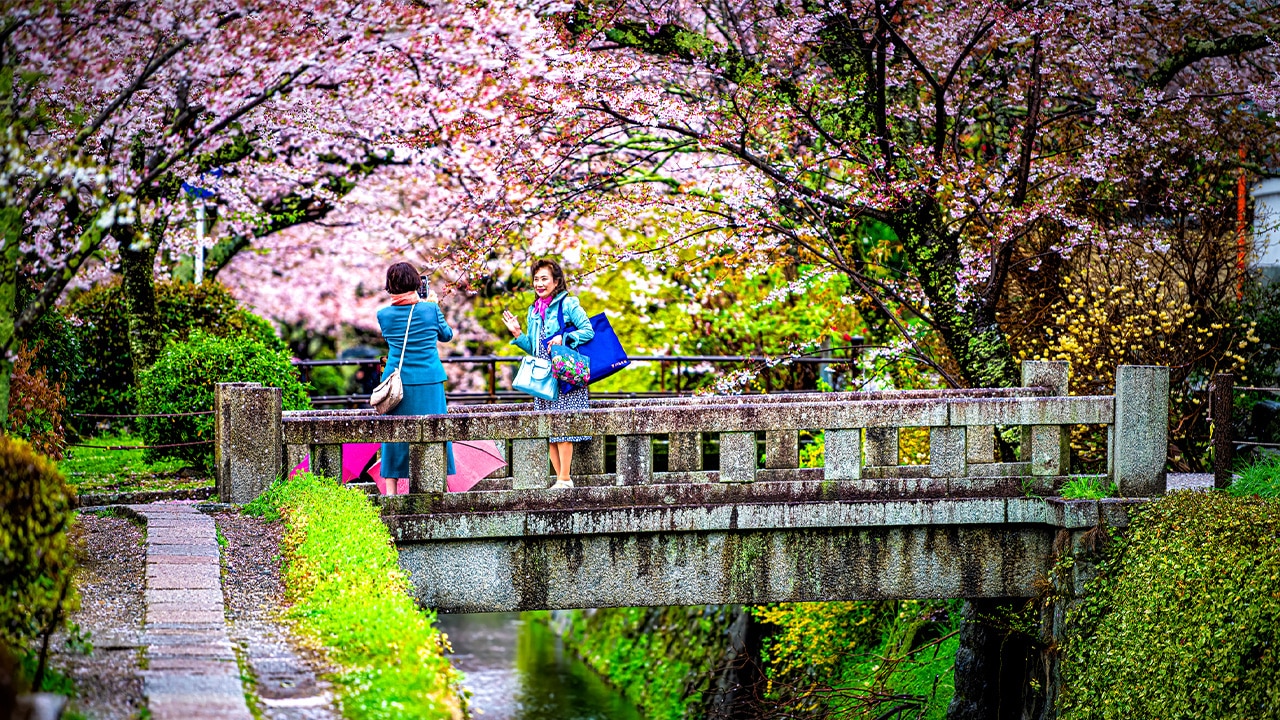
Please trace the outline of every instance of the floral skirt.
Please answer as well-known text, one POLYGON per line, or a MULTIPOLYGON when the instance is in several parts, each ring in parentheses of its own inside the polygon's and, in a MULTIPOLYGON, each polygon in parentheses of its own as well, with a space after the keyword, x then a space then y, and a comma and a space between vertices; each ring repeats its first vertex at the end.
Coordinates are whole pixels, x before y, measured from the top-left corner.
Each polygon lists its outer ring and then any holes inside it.
MULTIPOLYGON (((561 394, 556 401, 548 401, 537 398, 533 400, 535 410, 540 412, 549 411, 572 412, 590 409, 589 388, 585 387, 575 387, 571 392, 561 394)), ((549 438, 549 442, 553 443, 566 442, 586 442, 591 440, 591 436, 559 436, 549 438)))

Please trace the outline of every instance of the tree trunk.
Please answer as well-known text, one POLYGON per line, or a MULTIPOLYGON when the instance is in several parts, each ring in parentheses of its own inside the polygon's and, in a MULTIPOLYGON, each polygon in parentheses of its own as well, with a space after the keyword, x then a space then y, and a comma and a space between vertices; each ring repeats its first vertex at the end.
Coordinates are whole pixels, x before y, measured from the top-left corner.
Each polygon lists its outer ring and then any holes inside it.
POLYGON ((982 300, 985 295, 976 293, 971 297, 962 299, 959 286, 960 261, 959 238, 944 229, 940 210, 928 200, 900 226, 895 228, 929 303, 929 311, 938 331, 959 368, 964 380, 972 387, 1014 387, 1020 384, 1018 368, 1005 334, 996 321, 995 309, 982 300))
POLYGON ((125 295, 128 318, 129 346, 133 364, 134 377, 152 365, 162 349, 163 335, 160 327, 155 298, 154 263, 156 251, 156 242, 135 243, 137 236, 133 226, 119 226, 117 237, 120 247, 122 286, 125 295))
MULTIPOLYGON (((1 208, 0 213, 0 242, 3 252, 0 262, 0 348, 10 349, 16 331, 15 320, 19 310, 16 306, 17 294, 18 268, 21 255, 19 248, 22 223, 21 212, 15 208, 1 208)), ((9 358, 9 352, 0 352, 0 427, 7 426, 7 420, 13 364, 9 358)))

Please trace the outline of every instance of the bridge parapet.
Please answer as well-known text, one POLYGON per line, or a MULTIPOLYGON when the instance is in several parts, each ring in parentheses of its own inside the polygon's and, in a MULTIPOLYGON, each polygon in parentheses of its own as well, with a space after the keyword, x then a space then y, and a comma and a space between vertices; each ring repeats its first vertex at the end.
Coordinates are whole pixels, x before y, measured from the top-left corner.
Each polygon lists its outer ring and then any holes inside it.
POLYGON ((243 384, 230 385, 218 393, 217 458, 220 491, 224 499, 244 502, 309 453, 313 470, 339 476, 342 443, 409 442, 412 493, 445 492, 444 441, 495 439, 509 449, 510 471, 493 489, 534 490, 548 485, 547 437, 589 435, 596 439, 575 457, 574 473, 580 484, 628 486, 676 483, 740 483, 832 480, 870 495, 906 497, 1052 494, 1067 477, 1071 425, 1106 425, 1109 439, 1106 478, 1116 482, 1123 497, 1148 497, 1164 493, 1168 383, 1167 367, 1119 366, 1115 396, 1067 396, 1067 362, 1023 362, 1023 388, 744 396, 705 396, 667 400, 603 401, 577 413, 536 413, 526 404, 454 407, 444 416, 379 416, 370 411, 279 411, 278 390, 243 384), (899 465, 898 434, 904 428, 929 428, 929 463, 924 465, 899 465), (825 460, 823 468, 798 468, 799 432, 816 430, 825 432, 825 460), (995 460, 995 427, 1022 427, 1021 455, 1015 463, 995 460), (719 470, 703 469, 702 443, 719 435, 719 470), (667 472, 654 472, 653 440, 665 435, 669 444, 667 472), (604 474, 602 436, 616 436, 616 473, 604 474), (764 464, 758 463, 757 432, 765 436, 764 464), (283 448, 278 452, 263 461, 263 448, 283 448))

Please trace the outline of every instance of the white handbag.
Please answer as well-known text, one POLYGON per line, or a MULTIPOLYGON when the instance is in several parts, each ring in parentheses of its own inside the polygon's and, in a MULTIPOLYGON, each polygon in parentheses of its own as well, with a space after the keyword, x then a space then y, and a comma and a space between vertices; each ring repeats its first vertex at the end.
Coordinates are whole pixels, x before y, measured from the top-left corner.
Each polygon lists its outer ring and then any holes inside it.
POLYGON ((520 367, 513 383, 513 389, 526 393, 534 397, 549 401, 555 401, 559 395, 559 382, 552 376, 552 365, 549 359, 526 356, 521 361, 520 367))
POLYGON ((386 415, 395 409, 403 399, 403 385, 400 373, 407 350, 407 343, 415 304, 411 309, 407 320, 403 346, 397 367, 388 378, 375 387, 370 397, 370 403, 380 415, 386 415))

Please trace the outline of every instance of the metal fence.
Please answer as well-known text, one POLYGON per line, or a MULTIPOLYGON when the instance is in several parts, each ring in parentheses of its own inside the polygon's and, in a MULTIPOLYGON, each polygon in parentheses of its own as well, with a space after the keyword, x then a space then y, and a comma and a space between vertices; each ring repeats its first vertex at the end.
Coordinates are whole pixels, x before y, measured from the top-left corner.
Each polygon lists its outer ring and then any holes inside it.
MULTIPOLYGON (((760 355, 642 355, 629 357, 633 363, 659 363, 658 390, 630 392, 593 392, 592 397, 600 399, 637 399, 682 396, 692 394, 693 388, 686 370, 701 365, 743 365, 752 363, 770 368, 792 365, 815 365, 821 370, 831 366, 848 366, 858 359, 826 356, 805 356, 782 359, 760 355)), ((442 357, 442 363, 483 366, 487 388, 486 392, 449 392, 445 394, 450 403, 477 404, 528 400, 529 396, 520 392, 498 389, 498 365, 518 365, 523 356, 482 355, 442 357)), ((353 359, 293 360, 304 381, 309 381, 312 367, 354 366, 369 369, 364 379, 365 389, 360 394, 312 396, 312 404, 318 407, 349 406, 364 406, 380 374, 383 358, 357 358, 353 359)))

